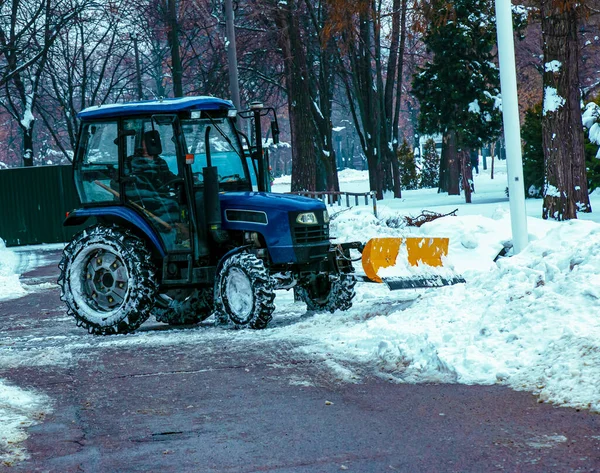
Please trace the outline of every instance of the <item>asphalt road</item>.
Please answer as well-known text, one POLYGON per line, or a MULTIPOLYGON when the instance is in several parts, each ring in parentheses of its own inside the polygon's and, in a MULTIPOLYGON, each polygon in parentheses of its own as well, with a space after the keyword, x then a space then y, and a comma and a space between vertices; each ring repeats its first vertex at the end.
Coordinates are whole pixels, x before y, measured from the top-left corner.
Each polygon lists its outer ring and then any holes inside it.
MULTIPOLYGON (((229 334, 225 337, 213 336, 218 329, 207 324, 187 329, 198 333, 194 344, 140 344, 119 342, 126 337, 93 337, 77 327, 66 314, 54 285, 57 253, 47 254, 43 267, 24 274, 24 280, 33 290, 27 297, 0 303, 0 349, 31 359, 31 364, 0 368, 0 377, 22 388, 34 388, 53 399, 53 411, 29 430, 25 446, 31 459, 0 468, 1 472, 334 472, 343 471, 366 472, 591 472, 600 471, 600 415, 539 403, 533 395, 499 386, 432 385, 394 384, 378 378, 362 377, 358 383, 340 383, 323 359, 297 356, 289 344, 241 343, 229 334), (68 362, 40 362, 41 357, 59 352, 69 345, 68 362)), ((172 330, 161 324, 144 324, 144 337, 172 330)))

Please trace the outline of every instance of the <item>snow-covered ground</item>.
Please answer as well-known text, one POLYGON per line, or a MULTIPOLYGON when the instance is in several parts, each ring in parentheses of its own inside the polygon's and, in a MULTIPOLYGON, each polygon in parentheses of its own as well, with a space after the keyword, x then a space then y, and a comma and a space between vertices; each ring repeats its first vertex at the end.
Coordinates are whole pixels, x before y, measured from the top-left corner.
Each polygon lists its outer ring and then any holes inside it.
MULTIPOLYGON (((505 191, 507 181, 504 163, 497 161, 493 181, 489 169, 475 176, 476 191, 471 204, 464 204, 464 196, 450 197, 435 190, 404 191, 402 200, 387 198, 378 204, 378 219, 365 204, 347 210, 336 206, 330 208, 332 233, 339 241, 362 240, 378 236, 416 235, 450 237, 450 247, 445 266, 465 276, 466 283, 448 287, 390 292, 384 285, 359 283, 353 307, 347 312, 308 315, 303 304, 295 303, 291 292, 280 291, 275 300, 277 307, 271 327, 262 331, 227 331, 205 323, 195 328, 167 331, 142 331, 128 336, 92 337, 83 331, 50 339, 22 340, 24 348, 44 345, 44 350, 2 350, 3 339, 0 335, 0 368, 27 365, 69 365, 89 351, 136 345, 201 345, 202 339, 222 339, 241 344, 258 341, 293 346, 298 357, 319 359, 341 381, 356 382, 367 372, 399 383, 440 382, 475 384, 502 384, 536 393, 541 400, 600 412, 600 223, 600 192, 592 196, 593 214, 581 215, 579 220, 559 223, 541 220, 541 200, 527 200, 529 244, 519 255, 493 260, 511 236, 509 204, 505 191), (456 211, 456 216, 443 217, 416 229, 403 226, 401 216, 418 216, 424 209, 440 213, 456 211)), ((23 391, 0 382, 0 418, 22 414, 25 423, 0 423, 0 453, 6 443, 20 441, 24 427, 35 421, 35 413, 50 403, 43 394, 23 391)), ((4 297, 21 297, 26 291, 17 281, 15 253, 2 247, 0 251, 0 294, 4 297)), ((367 172, 343 171, 340 175, 341 190, 356 192, 368 191, 367 172)), ((275 180, 274 191, 289 191, 290 176, 275 180)), ((294 384, 309 381, 293 379, 294 384)))
MULTIPOLYGON (((450 246, 446 266, 465 276, 466 284, 440 288, 387 293, 366 285, 358 288, 355 307, 349 312, 350 319, 311 321, 311 334, 315 340, 314 349, 332 354, 339 359, 370 363, 383 375, 402 382, 456 382, 470 384, 504 383, 514 388, 535 392, 541 399, 563 405, 600 411, 600 304, 600 191, 590 197, 595 214, 579 214, 580 220, 560 222, 541 220, 542 200, 526 200, 529 245, 520 254, 494 262, 495 257, 512 238, 505 162, 496 160, 493 180, 489 168, 474 176, 475 190, 472 204, 464 204, 464 196, 439 195, 435 189, 404 191, 401 199, 386 198, 378 207, 378 218, 374 217, 371 207, 363 205, 347 211, 334 206, 329 209, 333 216, 332 232, 340 242, 382 236, 413 236, 450 237, 450 246), (424 209, 444 214, 457 210, 456 215, 441 218, 417 228, 401 226, 401 216, 418 216, 424 209), (379 315, 377 305, 389 304, 399 298, 410 297, 410 293, 419 298, 407 309, 379 315), (366 316, 359 302, 368 300, 371 309, 366 316)), ((368 192, 367 172, 343 171, 340 176, 340 189, 352 192, 368 192)), ((274 188, 281 192, 289 190, 289 177, 275 180, 274 188)))
POLYGON ((17 255, 12 251, 6 248, 4 241, 2 240, 0 235, 0 300, 4 300, 10 298, 19 297, 25 294, 25 290, 24 289, 19 281, 18 268, 19 260, 17 255))
MULTIPOLYGON (((23 390, 18 387, 7 384, 0 378, 0 466, 3 462, 7 465, 16 460, 21 460, 27 458, 27 454, 20 444, 26 437, 25 429, 39 421, 48 410, 49 401, 45 395, 29 390, 23 390)), ((26 291, 19 279, 19 273, 20 260, 17 254, 5 247, 4 241, 0 239, 0 301, 25 295, 26 291)))

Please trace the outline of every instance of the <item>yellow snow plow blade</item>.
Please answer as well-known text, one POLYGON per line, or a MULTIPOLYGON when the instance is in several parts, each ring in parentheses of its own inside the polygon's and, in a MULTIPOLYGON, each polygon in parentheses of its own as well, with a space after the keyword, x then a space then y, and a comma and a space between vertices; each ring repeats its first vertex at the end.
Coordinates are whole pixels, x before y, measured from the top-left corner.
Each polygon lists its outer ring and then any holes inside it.
POLYGON ((375 238, 368 241, 362 253, 362 263, 366 276, 373 281, 382 282, 382 279, 378 275, 379 269, 395 265, 401 246, 405 241, 408 261, 411 266, 417 266, 420 262, 434 267, 438 267, 442 266, 442 257, 448 254, 449 238, 437 238, 409 237, 407 238, 375 238))
POLYGON ((428 274, 419 277, 413 274, 409 277, 396 277, 382 278, 377 274, 381 268, 389 267, 395 265, 401 249, 407 253, 406 257, 410 266, 417 266, 423 264, 433 267, 443 267, 442 258, 448 254, 449 238, 406 237, 408 238, 375 238, 368 241, 362 252, 362 263, 365 274, 371 281, 386 283, 390 289, 400 289, 422 287, 434 287, 465 282, 461 276, 444 276, 428 274))

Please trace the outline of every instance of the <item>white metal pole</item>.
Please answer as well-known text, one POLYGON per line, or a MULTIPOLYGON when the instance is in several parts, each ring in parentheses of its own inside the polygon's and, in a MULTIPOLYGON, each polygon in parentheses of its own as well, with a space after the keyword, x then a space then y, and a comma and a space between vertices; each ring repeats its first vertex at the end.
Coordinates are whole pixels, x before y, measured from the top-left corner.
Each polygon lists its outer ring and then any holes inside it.
POLYGON ((509 200, 513 241, 513 250, 515 254, 521 252, 528 243, 527 219, 525 205, 520 129, 515 59, 511 4, 511 0, 495 0, 499 59, 502 101, 502 107, 508 178, 509 200))

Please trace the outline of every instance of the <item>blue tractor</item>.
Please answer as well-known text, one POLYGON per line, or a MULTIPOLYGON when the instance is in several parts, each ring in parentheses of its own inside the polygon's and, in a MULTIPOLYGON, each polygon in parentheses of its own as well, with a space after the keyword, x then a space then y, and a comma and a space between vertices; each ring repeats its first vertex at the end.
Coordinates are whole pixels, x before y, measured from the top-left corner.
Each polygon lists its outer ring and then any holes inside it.
MULTIPOLYGON (((305 301, 309 310, 324 311, 346 310, 351 307, 356 280, 348 251, 358 244, 332 245, 329 236, 329 218, 325 205, 317 200, 293 195, 269 193, 268 158, 262 146, 261 120, 274 111, 256 104, 247 111, 237 113, 229 101, 211 97, 191 97, 90 107, 80 112, 81 126, 73 166, 81 208, 70 212, 64 225, 89 225, 66 246, 60 265, 61 297, 77 324, 96 334, 132 333, 153 314, 161 322, 176 325, 197 323, 214 314, 217 323, 259 329, 267 327, 274 310, 275 289, 294 289, 296 300, 305 301), (254 146, 239 128, 238 115, 253 123, 254 146)), ((276 116, 271 122, 272 138, 279 140, 276 116)))

